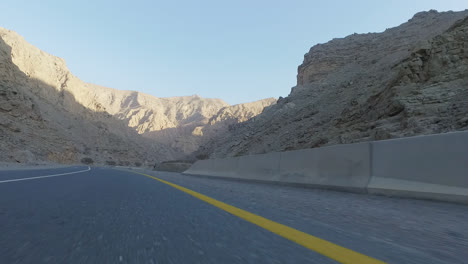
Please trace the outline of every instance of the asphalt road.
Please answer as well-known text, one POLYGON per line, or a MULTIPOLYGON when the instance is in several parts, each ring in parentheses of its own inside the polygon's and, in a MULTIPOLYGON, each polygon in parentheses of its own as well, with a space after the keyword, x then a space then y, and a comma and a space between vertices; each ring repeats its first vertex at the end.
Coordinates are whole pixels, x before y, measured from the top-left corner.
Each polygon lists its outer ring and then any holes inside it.
MULTIPOLYGON (((0 171, 0 263, 338 263, 330 258, 227 212, 195 197, 159 181, 133 172, 106 168, 90 168, 83 166, 56 169, 0 171), (77 171, 81 173, 66 174, 77 171)), ((468 206, 446 203, 355 194, 188 176, 180 174, 144 171, 147 173, 257 215, 387 263, 468 263, 468 206)))

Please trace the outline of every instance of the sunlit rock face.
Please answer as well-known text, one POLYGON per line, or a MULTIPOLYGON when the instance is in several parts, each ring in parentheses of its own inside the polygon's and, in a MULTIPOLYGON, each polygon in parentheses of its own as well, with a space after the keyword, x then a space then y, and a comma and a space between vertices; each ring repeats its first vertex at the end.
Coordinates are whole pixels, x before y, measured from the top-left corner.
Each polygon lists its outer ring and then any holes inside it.
MULTIPOLYGON (((166 98, 160 98, 134 91, 122 91, 83 82, 70 72, 64 60, 46 53, 27 42, 15 32, 0 27, 0 132, 0 147, 13 151, 0 153, 0 160, 8 161, 23 160, 24 153, 15 155, 16 151, 28 150, 28 160, 47 160, 70 163, 79 162, 82 157, 92 157, 97 163, 132 163, 145 161, 149 164, 158 161, 184 158, 199 147, 200 143, 209 140, 207 135, 215 136, 214 130, 204 134, 205 125, 223 109, 230 109, 228 104, 220 99, 207 99, 196 95, 166 98)), ((260 113, 262 108, 275 102, 269 98, 268 103, 263 102, 234 106, 235 112, 231 113, 229 123, 244 121, 260 113)), ((218 122, 218 127, 223 127, 222 122, 218 122)), ((127 87, 132 90, 139 87, 127 87)))
POLYGON ((66 66, 64 60, 48 54, 31 45, 15 32, 0 28, 0 107, 0 138, 0 161, 27 162, 50 161, 64 163, 77 163, 84 157, 90 157, 97 163, 112 162, 116 164, 140 162, 149 164, 160 158, 170 158, 179 154, 175 151, 162 145, 153 144, 144 138, 138 137, 137 133, 123 122, 105 111, 105 106, 94 99, 95 92, 88 85, 72 75, 66 66))
POLYGON ((305 54, 303 63, 298 67, 297 84, 286 98, 280 98, 276 104, 265 109, 263 113, 239 125, 231 126, 225 135, 202 146, 196 153, 201 157, 220 157, 317 147, 322 146, 454 131, 468 129, 468 33, 468 11, 456 12, 444 12, 430 11, 418 13, 407 22, 379 33, 355 34, 314 46, 305 54))

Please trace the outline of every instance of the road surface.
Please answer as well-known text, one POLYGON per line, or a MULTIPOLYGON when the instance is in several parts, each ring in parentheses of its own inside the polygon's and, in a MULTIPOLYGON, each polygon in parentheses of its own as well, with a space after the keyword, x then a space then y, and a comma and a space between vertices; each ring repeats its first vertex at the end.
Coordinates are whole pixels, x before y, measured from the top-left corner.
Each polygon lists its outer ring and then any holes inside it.
POLYGON ((347 253, 356 254, 361 263, 468 263, 468 206, 446 203, 376 196, 197 177, 178 174, 137 170, 131 171, 98 167, 76 166, 64 168, 33 170, 0 171, 0 263, 256 263, 346 263, 347 253), (332 246, 320 251, 327 242, 332 246), (246 220, 244 216, 254 217, 246 220))

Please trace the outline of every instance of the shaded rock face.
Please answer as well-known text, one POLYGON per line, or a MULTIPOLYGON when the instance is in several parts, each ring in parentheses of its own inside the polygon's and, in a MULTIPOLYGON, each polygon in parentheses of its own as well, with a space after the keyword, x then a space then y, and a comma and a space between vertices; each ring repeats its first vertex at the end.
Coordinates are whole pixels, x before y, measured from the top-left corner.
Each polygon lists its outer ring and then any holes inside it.
POLYGON ((367 141, 445 132, 468 129, 468 67, 468 28, 468 11, 439 13, 435 11, 420 12, 407 22, 395 28, 387 29, 384 33, 354 34, 342 39, 335 39, 327 43, 313 46, 304 58, 304 63, 298 67, 298 84, 291 91, 288 97, 282 98, 274 105, 265 109, 263 113, 239 125, 230 127, 223 137, 219 137, 201 147, 196 153, 201 157, 220 157, 317 147, 326 145, 367 141))
POLYGON ((353 73, 352 66, 356 65, 369 68, 376 64, 390 64, 395 63, 404 58, 408 55, 408 49, 412 49, 419 45, 424 45, 427 41, 446 30, 456 21, 463 18, 466 14, 463 12, 450 12, 438 13, 437 11, 431 10, 431 11, 418 13, 406 23, 394 28, 388 29, 382 33, 355 34, 339 39, 334 39, 324 44, 319 44, 313 47, 305 54, 303 63, 298 67, 297 84, 299 86, 322 81, 326 81, 327 77, 331 74, 335 75, 342 70, 353 73))
POLYGON ((357 135, 368 134, 375 140, 422 134, 441 133, 451 131, 468 129, 468 52, 467 48, 468 38, 468 18, 454 24, 447 32, 432 39, 428 44, 417 49, 407 58, 392 68, 398 73, 395 79, 380 92, 372 96, 362 105, 351 106, 343 111, 342 116, 336 123, 337 128, 345 127, 349 130, 360 131, 357 135), (363 125, 364 121, 368 125, 363 125))
MULTIPOLYGON (((180 159, 197 149, 200 143, 208 137, 202 132, 212 117, 217 115, 221 109, 229 109, 229 105, 220 99, 210 99, 192 96, 160 98, 133 91, 122 91, 82 82, 69 71, 63 59, 47 54, 27 42, 15 32, 0 28, 0 148, 5 151, 0 152, 0 160, 13 162, 50 161, 65 163, 75 163, 87 157, 99 164, 153 164, 160 161, 180 159)), ((261 112, 259 108, 268 105, 264 103, 256 104, 252 103, 233 107, 239 109, 232 113, 230 123, 235 119, 241 122, 261 112)), ((220 127, 224 121, 219 119, 220 127)), ((214 132, 206 134, 214 136, 214 132)))

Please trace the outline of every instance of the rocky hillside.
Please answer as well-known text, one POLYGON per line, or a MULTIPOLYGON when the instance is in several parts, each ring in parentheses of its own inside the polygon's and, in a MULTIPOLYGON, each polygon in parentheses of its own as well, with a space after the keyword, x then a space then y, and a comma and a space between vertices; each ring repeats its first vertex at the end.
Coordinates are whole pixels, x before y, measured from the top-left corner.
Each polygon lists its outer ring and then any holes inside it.
POLYGON ((117 119, 122 121, 129 127, 135 130, 142 136, 150 140, 155 143, 163 144, 177 152, 179 154, 177 158, 181 158, 197 149, 201 141, 200 136, 193 133, 197 127, 202 127, 206 125, 211 117, 217 113, 221 108, 229 105, 220 99, 212 99, 202 98, 196 95, 191 96, 164 98, 159 98, 139 92, 131 91, 122 91, 86 83, 89 93, 87 97, 89 101, 84 104, 91 106, 98 105, 100 110, 108 113, 117 119))
MULTIPOLYGON (((180 159, 197 149, 202 140, 207 140, 201 131, 215 115, 223 109, 229 109, 230 105, 219 99, 208 99, 195 96, 160 98, 133 91, 122 91, 83 82, 69 71, 63 59, 47 54, 27 42, 15 32, 0 27, 0 148, 6 150, 0 153, 0 161, 16 161, 20 162, 35 161, 78 162, 85 157, 89 157, 98 163, 153 163, 157 161, 180 159)), ((233 107, 241 108, 231 115, 234 119, 224 122, 230 124, 236 119, 240 122, 261 112, 263 106, 269 105, 263 101, 259 104, 253 103, 233 107)), ((218 122, 221 128, 223 122, 218 122)))
POLYGON ((208 124, 201 128, 200 131, 201 135, 204 136, 202 139, 201 145, 208 144, 216 137, 225 135, 228 131, 233 129, 237 126, 242 125, 242 123, 247 121, 260 114, 267 108, 277 103, 277 99, 272 98, 265 99, 253 102, 235 105, 221 108, 216 115, 210 118, 208 124))
POLYGON ((237 126, 233 126, 222 136, 206 144, 197 151, 198 156, 220 157, 317 147, 327 145, 359 142, 468 129, 468 11, 456 12, 439 12, 431 10, 417 14, 406 23, 381 33, 355 34, 312 47, 304 57, 304 63, 298 67, 297 84, 286 98, 280 98, 277 104, 267 108, 259 115, 237 126))
POLYGON ((186 158, 193 159, 192 153, 196 151, 199 147, 207 142, 211 141, 212 138, 223 135, 230 126, 243 122, 261 113, 264 108, 276 103, 276 99, 270 98, 253 102, 221 107, 217 113, 208 118, 208 115, 195 115, 192 120, 181 123, 174 127, 170 128, 145 132, 143 136, 164 144, 167 144, 174 149, 182 151, 186 158))
POLYGON ((71 74, 67 69, 63 60, 45 53, 27 43, 14 32, 0 29, 0 149, 0 161, 25 162, 49 161, 63 163, 75 163, 86 157, 93 159, 97 163, 121 164, 136 163, 149 164, 157 161, 159 157, 170 157, 179 155, 175 151, 162 145, 157 145, 138 136, 135 131, 127 127, 125 123, 115 118, 105 111, 100 111, 100 105, 86 106, 80 103, 74 93, 83 91, 79 87, 85 87, 85 84, 71 74))

